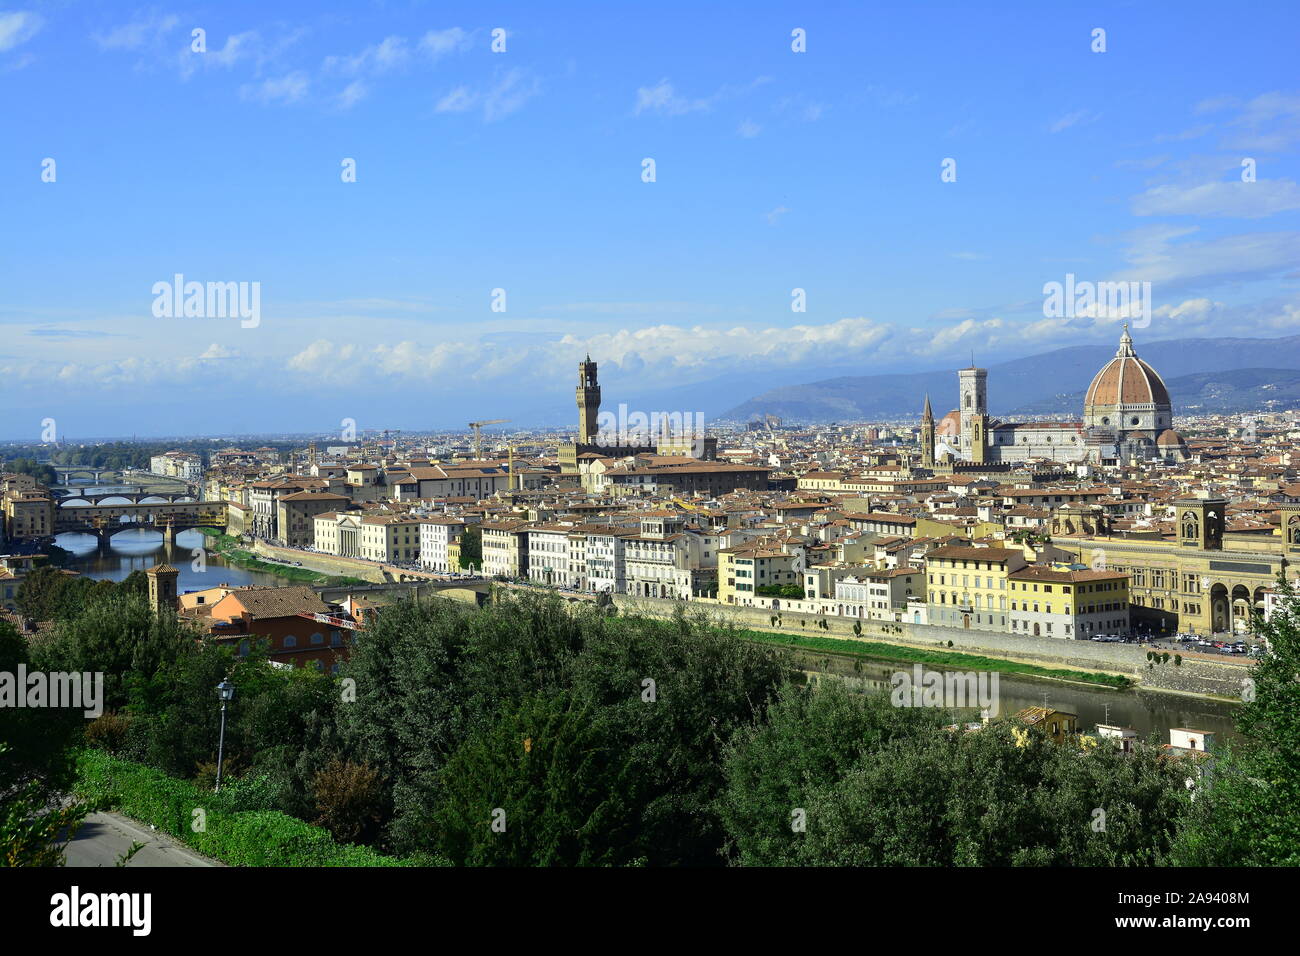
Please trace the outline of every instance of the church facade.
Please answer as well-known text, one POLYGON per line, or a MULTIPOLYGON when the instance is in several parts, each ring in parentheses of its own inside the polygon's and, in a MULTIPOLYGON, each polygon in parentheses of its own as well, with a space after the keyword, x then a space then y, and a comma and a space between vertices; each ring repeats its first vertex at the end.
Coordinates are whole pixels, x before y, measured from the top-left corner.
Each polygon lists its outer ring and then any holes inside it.
POLYGON ((1116 354, 1093 378, 1086 394, 1081 421, 1006 422, 990 417, 987 405, 987 370, 974 367, 958 370, 959 406, 935 423, 927 395, 921 427, 922 461, 927 467, 956 462, 984 465, 1008 464, 1034 459, 1114 465, 1153 460, 1180 462, 1188 455, 1184 440, 1174 431, 1170 396, 1159 374, 1137 356, 1126 324, 1116 354))

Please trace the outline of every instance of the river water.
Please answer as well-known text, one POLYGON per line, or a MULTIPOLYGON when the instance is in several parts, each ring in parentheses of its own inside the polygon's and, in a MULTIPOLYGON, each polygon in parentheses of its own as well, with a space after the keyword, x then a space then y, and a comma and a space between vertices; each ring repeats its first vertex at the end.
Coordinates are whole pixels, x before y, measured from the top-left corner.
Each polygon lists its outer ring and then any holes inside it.
POLYGON ((195 550, 204 547, 204 535, 196 530, 178 531, 174 547, 164 547, 161 533, 144 529, 121 531, 111 538, 109 552, 98 552, 95 536, 68 532, 57 536, 56 544, 74 555, 67 567, 91 578, 121 581, 133 571, 145 569, 165 562, 178 569, 178 594, 224 584, 282 586, 290 582, 273 574, 246 570, 226 563, 220 555, 204 551, 204 564, 196 562, 195 550))
MULTIPOLYGON (((1098 723, 1132 727, 1144 741, 1154 734, 1158 743, 1169 743, 1169 728, 1188 728, 1215 732, 1221 740, 1237 736, 1234 717, 1239 706, 1227 702, 1139 689, 1120 690, 1000 673, 998 689, 1001 715, 1006 716, 1030 706, 1048 706, 1078 715, 1080 729, 1090 734, 1098 723)), ((834 677, 870 692, 890 691, 892 674, 900 670, 912 673, 913 664, 829 655, 824 653, 792 651, 808 674, 834 677), (860 670, 855 670, 855 661, 860 661, 860 670)), ((952 669, 923 664, 925 672, 946 673, 952 669)), ((978 720, 977 711, 963 712, 963 719, 978 720)))

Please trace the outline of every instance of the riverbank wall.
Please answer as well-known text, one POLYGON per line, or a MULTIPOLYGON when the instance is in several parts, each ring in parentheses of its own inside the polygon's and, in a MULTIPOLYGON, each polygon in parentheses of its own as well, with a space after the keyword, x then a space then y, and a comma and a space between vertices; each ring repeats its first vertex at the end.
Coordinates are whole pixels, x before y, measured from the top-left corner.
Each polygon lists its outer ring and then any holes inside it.
POLYGON ((951 650, 1057 668, 1116 674, 1130 677, 1144 689, 1240 699, 1249 673, 1249 661, 1242 659, 1217 660, 1206 655, 1180 654, 1178 664, 1172 651, 1167 662, 1148 661, 1148 649, 1142 646, 1014 635, 1001 632, 811 615, 759 608, 735 607, 704 600, 684 601, 614 595, 614 604, 624 613, 637 613, 657 617, 671 617, 679 608, 691 613, 702 613, 718 623, 768 632, 886 643, 907 647, 951 650), (860 633, 853 632, 855 622, 861 625, 860 633))
POLYGON ((375 584, 382 584, 387 582, 381 566, 369 561, 304 551, 272 545, 258 538, 252 546, 252 551, 260 557, 286 560, 290 562, 301 562, 303 568, 334 576, 344 576, 356 578, 375 584))

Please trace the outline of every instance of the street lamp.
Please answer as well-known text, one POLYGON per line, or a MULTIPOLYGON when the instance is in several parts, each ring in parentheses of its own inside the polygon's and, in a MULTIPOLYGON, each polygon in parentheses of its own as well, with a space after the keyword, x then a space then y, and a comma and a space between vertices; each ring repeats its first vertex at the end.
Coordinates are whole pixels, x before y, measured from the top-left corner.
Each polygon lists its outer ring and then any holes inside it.
POLYGON ((217 767, 215 791, 219 792, 221 784, 224 747, 224 734, 227 705, 235 696, 235 686, 227 680, 223 680, 216 688, 221 702, 221 713, 217 767))

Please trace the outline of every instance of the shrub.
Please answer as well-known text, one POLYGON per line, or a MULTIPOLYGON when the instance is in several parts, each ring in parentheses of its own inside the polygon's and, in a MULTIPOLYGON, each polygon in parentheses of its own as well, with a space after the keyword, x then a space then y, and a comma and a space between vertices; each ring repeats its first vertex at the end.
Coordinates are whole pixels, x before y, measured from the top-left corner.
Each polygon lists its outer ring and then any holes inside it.
POLYGON ((346 761, 335 758, 314 776, 312 788, 315 802, 319 814, 316 823, 328 829, 336 839, 345 842, 366 842, 373 837, 382 818, 386 788, 379 772, 368 764, 346 761))
POLYGON ((219 794, 203 790, 190 782, 171 778, 159 771, 93 750, 79 752, 75 793, 102 808, 113 808, 172 835, 200 852, 234 866, 411 866, 410 860, 384 856, 368 848, 337 843, 326 830, 273 810, 246 811, 236 809, 240 795, 226 790, 219 794))
POLYGON ((85 729, 85 740, 88 745, 111 753, 119 753, 125 748, 132 718, 117 713, 109 712, 102 715, 89 723, 85 729))

